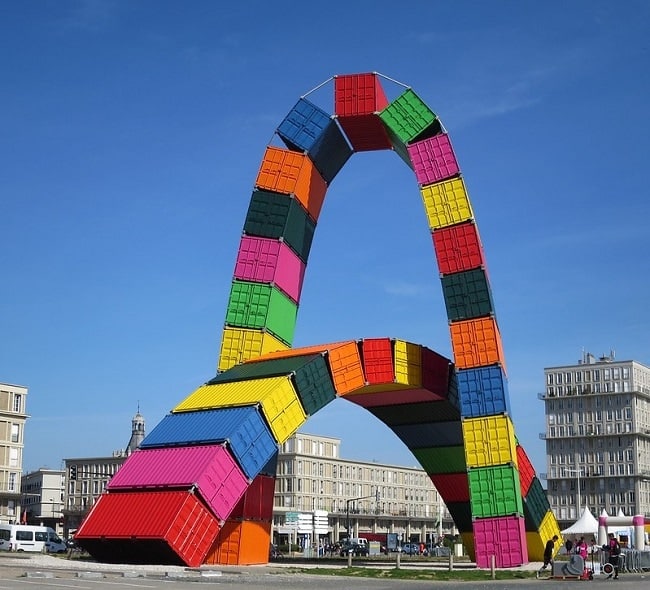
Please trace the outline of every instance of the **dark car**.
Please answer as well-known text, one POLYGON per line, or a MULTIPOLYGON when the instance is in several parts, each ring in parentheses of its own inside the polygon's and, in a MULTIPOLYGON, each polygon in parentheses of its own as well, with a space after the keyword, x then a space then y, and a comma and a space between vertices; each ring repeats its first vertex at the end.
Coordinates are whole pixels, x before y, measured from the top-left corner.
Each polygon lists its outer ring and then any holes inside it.
POLYGON ((368 556, 369 551, 367 547, 363 545, 356 543, 344 543, 341 547, 340 552, 340 556, 348 556, 351 551, 353 556, 368 556))

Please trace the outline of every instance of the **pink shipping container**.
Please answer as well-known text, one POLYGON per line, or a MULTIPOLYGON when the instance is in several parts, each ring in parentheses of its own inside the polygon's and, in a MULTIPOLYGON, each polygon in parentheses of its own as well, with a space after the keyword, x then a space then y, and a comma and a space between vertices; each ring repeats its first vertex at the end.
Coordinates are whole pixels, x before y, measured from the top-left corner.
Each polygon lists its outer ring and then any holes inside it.
POLYGON ((244 493, 250 482, 238 466, 228 449, 222 445, 206 445, 201 446, 155 448, 137 450, 129 456, 108 484, 108 491, 133 490, 145 488, 188 489, 194 485, 205 502, 219 519, 225 520, 244 493))
POLYGON ((75 534, 75 540, 98 561, 110 563, 180 565, 195 567, 201 565, 217 537, 220 527, 218 521, 195 495, 188 491, 149 491, 145 492, 128 492, 104 493, 99 497, 75 534))
POLYGON ((457 175, 460 171, 456 157, 447 134, 443 133, 411 144, 407 146, 408 153, 414 168, 417 181, 420 185, 431 184, 457 175))
POLYGON ((263 283, 274 284, 286 294, 295 302, 299 301, 305 270, 305 264, 283 241, 266 238, 243 236, 241 240, 235 268, 234 277, 243 280, 263 283))
POLYGON ((230 519, 258 520, 263 521, 271 521, 273 517, 273 509, 275 485, 275 477, 266 475, 258 475, 253 481, 231 513, 230 519))
POLYGON ((519 516, 475 519, 473 523, 475 559, 478 568, 490 568, 493 555, 495 560, 495 567, 500 568, 516 567, 528 563, 528 556, 524 517, 519 516))

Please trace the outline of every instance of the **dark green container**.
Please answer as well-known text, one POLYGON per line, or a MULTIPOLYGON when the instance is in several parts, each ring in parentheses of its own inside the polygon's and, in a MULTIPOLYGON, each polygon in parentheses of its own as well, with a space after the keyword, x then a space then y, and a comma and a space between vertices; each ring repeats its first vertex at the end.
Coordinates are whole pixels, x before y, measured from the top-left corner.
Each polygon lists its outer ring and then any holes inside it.
POLYGON ((415 93, 412 89, 408 89, 380 112, 379 117, 384 123, 396 136, 403 143, 407 143, 418 138, 422 138, 434 135, 440 131, 441 127, 436 115, 415 93))
POLYGON ((490 288, 484 268, 479 268, 471 270, 442 276, 442 283, 443 295, 449 320, 454 321, 485 317, 494 314, 494 306, 490 288))
POLYGON ((266 329, 291 347, 294 334, 298 305, 277 288, 268 284, 243 281, 234 281, 231 290, 226 317, 226 324, 233 327, 257 329, 266 329))
POLYGON ((458 446, 421 448, 419 449, 413 449, 412 452, 426 473, 430 475, 449 473, 458 473, 466 471, 466 465, 464 447, 462 445, 458 446))
POLYGON ((290 196, 267 191, 255 190, 252 195, 244 226, 244 233, 253 236, 281 239, 306 263, 312 243, 316 224, 299 202, 298 200, 290 196))
POLYGON ((468 476, 472 513, 475 518, 487 518, 523 514, 523 505, 518 471, 513 464, 469 469, 468 476))
POLYGON ((395 405, 371 407, 368 409, 371 413, 387 425, 394 426, 442 421, 447 421, 460 420, 460 411, 447 401, 436 401, 434 402, 411 403, 395 405))
POLYGON ((524 509, 525 525, 526 531, 534 532, 538 531, 543 520, 550 508, 550 503, 539 479, 535 477, 524 500, 524 509))
POLYGON ((457 529, 461 532, 469 532, 473 531, 472 520, 471 506, 469 502, 451 502, 445 504, 450 514, 457 529))

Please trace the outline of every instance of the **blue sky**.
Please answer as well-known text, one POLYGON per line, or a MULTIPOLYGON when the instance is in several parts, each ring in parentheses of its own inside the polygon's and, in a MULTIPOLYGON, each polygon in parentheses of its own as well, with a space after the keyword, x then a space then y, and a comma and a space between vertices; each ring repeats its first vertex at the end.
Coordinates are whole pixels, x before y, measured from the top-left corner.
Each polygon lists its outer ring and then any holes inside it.
MULTIPOLYGON (((150 431, 175 404, 214 374, 239 239, 261 157, 276 128, 299 97, 335 75, 376 71, 411 87, 439 115, 451 137, 479 224, 504 346, 516 432, 539 471, 545 471, 543 405, 536 396, 543 388, 543 367, 576 363, 584 350, 650 364, 650 270, 648 244, 650 5, 646 2, 561 1, 347 2, 312 3, 243 1, 229 5, 212 1, 5 1, 0 9, 0 222, 2 227, 0 315, 0 381, 29 387, 23 468, 60 467, 64 458, 104 456, 126 445, 138 404, 150 431)), ((451 348, 438 273, 420 195, 412 173, 394 153, 356 153, 330 186, 313 243, 296 328, 295 346, 386 335, 422 344, 450 358, 451 348)), ((302 430, 343 438, 343 457, 413 466, 415 460, 388 429, 349 403, 335 402, 309 420, 302 430)), ((331 84, 312 95, 331 111, 331 84)))

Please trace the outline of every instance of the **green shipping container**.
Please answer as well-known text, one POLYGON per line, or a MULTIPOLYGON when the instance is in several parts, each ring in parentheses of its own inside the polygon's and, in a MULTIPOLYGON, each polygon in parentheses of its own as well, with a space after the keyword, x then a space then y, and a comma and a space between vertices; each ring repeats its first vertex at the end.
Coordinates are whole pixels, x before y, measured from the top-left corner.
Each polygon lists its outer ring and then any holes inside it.
POLYGON ((413 449, 412 452, 426 473, 430 475, 449 473, 460 473, 466 471, 465 455, 463 445, 458 446, 422 448, 418 449, 413 449))
POLYGON ((386 126, 404 143, 420 138, 428 137, 440 132, 441 128, 436 115, 415 93, 412 89, 408 89, 380 112, 379 116, 386 126))
POLYGON ((445 304, 449 320, 454 321, 471 319, 488 316, 494 314, 494 306, 490 288, 484 268, 478 268, 471 270, 446 275, 441 278, 445 304))
POLYGON ((276 287, 266 284, 243 281, 234 281, 231 290, 226 317, 226 325, 242 328, 264 329, 271 333, 290 346, 292 342, 294 333, 297 313, 297 305, 276 287))
POLYGON ((546 494, 539 479, 535 477, 524 500, 524 514, 526 531, 534 532, 538 531, 547 513, 551 508, 546 494))
POLYGON ((523 514, 523 507, 518 470, 512 465, 497 466, 473 468, 468 471, 468 475, 472 513, 475 518, 487 518, 523 514))

